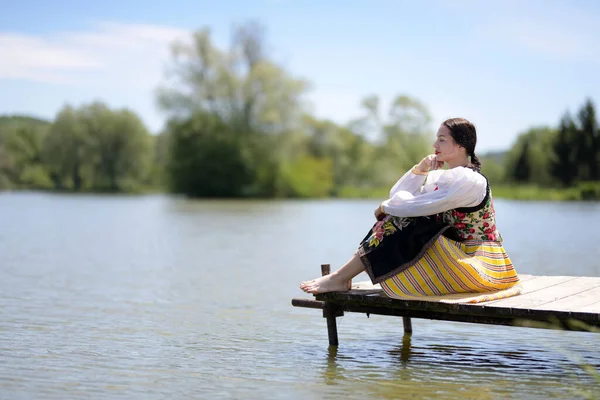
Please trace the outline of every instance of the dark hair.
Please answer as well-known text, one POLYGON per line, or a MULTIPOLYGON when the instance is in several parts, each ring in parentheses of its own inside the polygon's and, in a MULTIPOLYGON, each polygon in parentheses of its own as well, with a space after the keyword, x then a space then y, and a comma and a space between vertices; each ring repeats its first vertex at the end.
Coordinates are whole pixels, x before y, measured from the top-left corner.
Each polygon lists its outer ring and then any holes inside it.
POLYGON ((454 140, 457 144, 465 148, 467 154, 471 159, 472 168, 479 172, 481 168, 481 164, 474 152, 477 141, 476 127, 471 122, 463 118, 450 118, 441 123, 449 129, 454 140))

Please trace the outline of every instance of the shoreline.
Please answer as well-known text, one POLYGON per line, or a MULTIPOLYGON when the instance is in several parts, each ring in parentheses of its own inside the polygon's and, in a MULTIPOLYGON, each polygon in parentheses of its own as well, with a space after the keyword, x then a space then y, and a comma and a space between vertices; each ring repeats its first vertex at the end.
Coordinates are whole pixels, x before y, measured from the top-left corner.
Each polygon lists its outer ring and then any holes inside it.
MULTIPOLYGON (((600 182, 587 182, 568 188, 547 188, 534 185, 528 185, 492 184, 493 198, 509 200, 530 201, 575 202, 591 202, 600 201, 600 182)), ((249 197, 221 198, 219 199, 244 200, 310 200, 343 199, 386 199, 389 194, 389 188, 369 188, 345 187, 333 195, 324 197, 297 197, 271 198, 249 197)), ((178 196, 183 195, 156 188, 146 188, 135 191, 89 191, 57 190, 33 188, 13 188, 9 189, 0 189, 0 194, 13 193, 38 193, 84 195, 140 196, 160 194, 178 196)), ((189 198, 201 200, 217 199, 212 197, 204 198, 189 198)))

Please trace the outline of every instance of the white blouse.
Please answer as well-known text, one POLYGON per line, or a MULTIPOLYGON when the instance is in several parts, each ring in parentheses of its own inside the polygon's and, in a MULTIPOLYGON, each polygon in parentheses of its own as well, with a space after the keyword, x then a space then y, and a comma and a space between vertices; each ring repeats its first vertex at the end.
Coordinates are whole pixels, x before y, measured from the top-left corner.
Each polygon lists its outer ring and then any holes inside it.
POLYGON ((402 217, 426 216, 461 207, 472 207, 481 203, 486 196, 487 181, 482 175, 466 167, 457 167, 447 170, 434 170, 425 175, 415 174, 412 169, 403 175, 390 190, 390 198, 382 202, 382 208, 386 214, 402 217))

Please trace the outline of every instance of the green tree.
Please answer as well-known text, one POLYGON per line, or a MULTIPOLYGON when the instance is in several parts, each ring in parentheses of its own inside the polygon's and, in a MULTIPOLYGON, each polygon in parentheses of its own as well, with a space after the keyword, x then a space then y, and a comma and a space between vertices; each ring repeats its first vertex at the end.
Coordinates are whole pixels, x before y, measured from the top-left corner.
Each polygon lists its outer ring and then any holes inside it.
POLYGON ((154 157, 153 158, 150 176, 152 186, 157 188, 168 189, 168 176, 169 148, 169 142, 171 138, 170 131, 166 129, 159 134, 153 137, 153 142, 152 144, 154 157))
POLYGON ((574 143, 577 135, 577 128, 568 111, 561 119, 556 137, 556 139, 553 144, 553 148, 555 157, 551 164, 551 172, 554 177, 565 186, 570 186, 577 180, 578 167, 574 143))
POLYGON ((527 183, 530 181, 531 173, 531 168, 529 160, 529 141, 525 140, 523 147, 522 145, 521 153, 517 161, 513 172, 513 176, 515 181, 521 183, 527 183))
POLYGON ((556 182, 551 173, 551 164, 554 158, 553 146, 557 133, 556 128, 545 127, 536 127, 529 130, 528 133, 530 137, 529 142, 530 181, 542 186, 552 186, 556 182))
POLYGON ((89 182, 92 165, 91 163, 92 157, 91 139, 79 112, 69 105, 65 105, 58 113, 49 131, 44 143, 43 157, 49 169, 56 189, 69 188, 78 191, 84 187, 84 175, 87 167, 89 182))
POLYGON ((317 158, 307 155, 303 155, 290 164, 285 168, 283 173, 286 184, 289 185, 289 194, 294 197, 325 197, 330 195, 334 185, 333 178, 332 163, 330 158, 317 158))
POLYGON ((89 139, 90 150, 93 155, 93 186, 94 190, 116 192, 137 190, 149 176, 152 151, 149 132, 137 115, 127 109, 117 110, 111 110, 105 105, 101 103, 93 103, 83 107, 78 111, 85 130, 89 139))
POLYGON ((497 184, 501 184, 506 181, 505 158, 506 152, 493 152, 491 153, 487 153, 480 157, 480 161, 482 165, 481 173, 485 175, 492 185, 497 184))
POLYGON ((0 147, 0 190, 4 190, 11 189, 12 185, 9 172, 11 168, 11 161, 9 156, 7 152, 1 144, 0 147))
POLYGON ((46 189, 52 186, 48 173, 42 161, 42 145, 48 130, 48 122, 34 118, 14 116, 0 119, 0 165, 1 173, 0 186, 8 187, 12 186, 24 188, 46 189))
POLYGON ((138 190, 148 182, 152 158, 151 138, 142 121, 132 112, 126 109, 112 110, 102 103, 95 102, 76 109, 67 105, 58 114, 44 143, 44 157, 57 189, 66 188, 78 191, 83 190, 126 192, 138 190))
POLYGON ((369 172, 365 177, 373 187, 384 187, 393 184, 405 171, 409 169, 426 155, 432 152, 433 137, 429 129, 431 118, 427 109, 419 100, 403 95, 394 99, 387 113, 388 118, 383 118, 380 108, 380 102, 378 96, 369 96, 363 100, 362 105, 366 113, 363 117, 351 123, 350 128, 358 135, 369 140, 375 145, 369 151, 369 172))
MULTIPOLYGON (((237 148, 236 153, 241 154, 252 178, 247 186, 234 191, 256 196, 275 196, 282 192, 283 183, 281 173, 288 156, 285 152, 285 137, 300 129, 302 117, 302 102, 301 97, 308 87, 306 82, 292 77, 268 58, 265 49, 263 28, 259 24, 249 23, 238 27, 234 31, 231 48, 227 51, 221 50, 213 45, 209 29, 204 29, 193 34, 193 44, 175 43, 172 48, 171 78, 164 87, 159 89, 158 100, 160 107, 167 112, 170 118, 176 118, 181 121, 190 118, 198 112, 213 114, 222 121, 223 129, 219 134, 230 136, 225 141, 227 145, 237 148)), ((227 173, 234 174, 234 170, 227 173)))
POLYGON ((576 155, 578 163, 578 176, 580 180, 589 180, 593 181, 600 180, 599 169, 598 143, 599 137, 598 124, 594 105, 591 99, 587 99, 578 112, 578 119, 579 125, 577 130, 576 149, 576 155))
POLYGON ((197 112, 192 118, 188 118, 182 121, 170 120, 169 125, 169 154, 167 165, 170 187, 173 192, 195 197, 238 197, 245 195, 243 191, 251 179, 246 162, 239 146, 237 146, 232 135, 224 134, 228 127, 216 114, 204 112, 197 112))
POLYGON ((305 141, 304 149, 299 142, 294 148, 301 150, 301 154, 294 154, 294 157, 308 155, 317 159, 328 160, 331 170, 333 182, 330 194, 336 196, 344 186, 359 186, 363 180, 360 176, 367 175, 369 162, 364 151, 368 144, 346 127, 340 126, 329 120, 320 120, 308 115, 304 119, 305 141))
POLYGON ((516 141, 507 153, 504 161, 509 181, 525 183, 531 183, 543 186, 550 186, 554 184, 555 180, 551 173, 551 165, 554 160, 553 147, 557 132, 554 128, 543 126, 531 128, 519 135, 516 141))

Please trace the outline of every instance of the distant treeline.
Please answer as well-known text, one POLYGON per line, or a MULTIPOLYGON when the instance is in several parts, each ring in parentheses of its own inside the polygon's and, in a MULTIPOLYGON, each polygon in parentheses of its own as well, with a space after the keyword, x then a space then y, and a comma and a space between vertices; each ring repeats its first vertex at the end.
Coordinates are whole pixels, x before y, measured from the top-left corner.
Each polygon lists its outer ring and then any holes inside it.
POLYGON ((553 189, 559 188, 566 189, 566 198, 577 199, 600 199, 600 131, 593 102, 587 98, 574 116, 568 111, 564 114, 556 128, 544 127, 533 128, 520 135, 506 156, 501 169, 502 174, 497 177, 498 181, 510 183, 534 185, 540 188, 553 189))
POLYGON ((152 183, 153 150, 152 145, 155 138, 150 135, 140 119, 132 112, 125 110, 114 111, 99 102, 76 109, 66 106, 52 122, 28 117, 0 117, 0 189, 30 189, 82 191, 127 192, 135 191, 152 183))
MULTIPOLYGON (((316 118, 306 108, 304 98, 309 86, 306 81, 293 77, 269 58, 265 51, 263 29, 256 24, 246 24, 235 29, 231 48, 225 51, 215 47, 207 29, 195 33, 189 43, 173 44, 170 77, 158 91, 157 100, 160 108, 170 116, 161 134, 151 135, 138 116, 127 109, 114 110, 99 102, 74 107, 66 105, 51 122, 23 116, 0 117, 0 189, 22 189, 109 192, 169 191, 194 197, 295 197, 366 196, 375 192, 383 193, 408 169, 432 150, 435 126, 425 105, 416 98, 400 95, 385 108, 375 95, 362 100, 363 113, 344 125, 316 118)), ((600 135, 593 104, 587 99, 575 118, 566 113, 557 128, 537 127, 522 134, 507 153, 484 155, 482 172, 494 183, 573 188, 600 198, 599 185, 592 183, 600 181, 600 135)))

